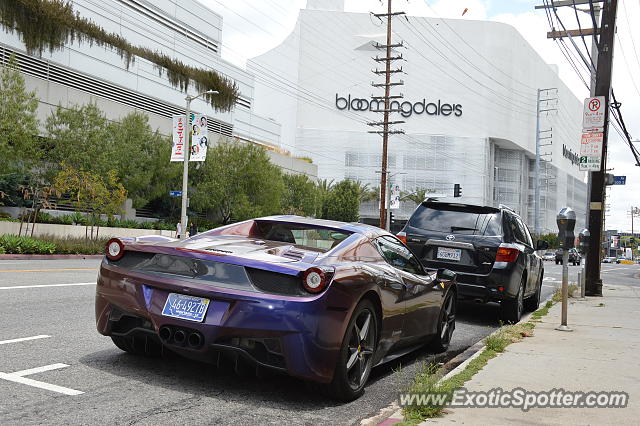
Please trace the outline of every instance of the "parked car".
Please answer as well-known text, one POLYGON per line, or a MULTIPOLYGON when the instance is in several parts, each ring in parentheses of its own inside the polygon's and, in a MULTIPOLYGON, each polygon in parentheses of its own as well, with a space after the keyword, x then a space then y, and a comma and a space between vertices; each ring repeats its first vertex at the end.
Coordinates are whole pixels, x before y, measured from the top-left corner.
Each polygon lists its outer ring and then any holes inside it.
POLYGON ((614 257, 606 257, 602 259, 602 263, 614 263, 616 262, 616 258, 614 257))
POLYGON ((555 254, 550 252, 549 253, 545 253, 542 257, 543 260, 546 261, 554 261, 555 259, 555 254))
POLYGON ((322 383, 336 399, 351 400, 362 395, 372 367, 392 358, 390 354, 401 354, 428 343, 435 352, 446 351, 455 328, 456 294, 455 273, 447 269, 426 270, 417 257, 395 236, 376 227, 292 216, 274 216, 247 221, 222 227, 181 240, 157 236, 109 240, 99 273, 96 291, 96 318, 98 332, 111 338, 117 347, 133 354, 152 355, 168 350, 196 360, 217 362, 230 357, 236 369, 246 365, 279 371, 307 380, 322 383))
MULTIPOLYGON (((574 248, 570 248, 568 255, 568 262, 572 264, 573 266, 580 265, 582 257, 579 252, 574 248)), ((555 254, 555 260, 556 264, 563 264, 563 249, 558 249, 555 254)))
POLYGON ((514 211, 503 206, 498 208, 465 204, 425 201, 418 206, 403 229, 398 235, 428 268, 448 268, 457 273, 458 299, 468 299, 483 303, 490 302, 499 302, 501 319, 512 322, 519 321, 523 312, 535 310, 539 305, 544 270, 542 260, 536 251, 548 249, 548 242, 540 240, 535 244, 526 225, 514 211))

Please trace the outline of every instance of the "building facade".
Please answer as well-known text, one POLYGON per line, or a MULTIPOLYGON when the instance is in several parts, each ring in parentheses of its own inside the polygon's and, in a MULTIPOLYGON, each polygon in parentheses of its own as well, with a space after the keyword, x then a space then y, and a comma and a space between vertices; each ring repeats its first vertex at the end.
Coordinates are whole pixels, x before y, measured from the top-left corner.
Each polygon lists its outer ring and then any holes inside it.
MULTIPOLYGON (((411 17, 394 19, 393 41, 403 45, 392 49, 392 56, 403 58, 394 62, 394 67, 403 69, 391 78, 405 84, 392 87, 392 95, 403 95, 391 103, 391 121, 404 121, 391 127, 405 132, 389 136, 389 180, 407 194, 422 189, 447 195, 442 200, 487 205, 505 204, 517 211, 533 229, 535 173, 537 95, 540 88, 541 103, 540 126, 542 161, 540 177, 540 232, 556 232, 555 216, 560 207, 569 206, 575 210, 579 222, 583 221, 586 204, 586 185, 574 157, 579 150, 582 104, 560 79, 554 66, 547 64, 512 26, 496 22, 411 17), (453 184, 461 184, 463 197, 453 199, 453 184)), ((384 79, 370 71, 384 69, 384 63, 374 61, 386 55, 378 46, 386 43, 386 27, 372 15, 341 11, 341 1, 332 1, 332 10, 319 10, 312 1, 310 8, 301 11, 295 29, 282 44, 251 61, 247 69, 256 72, 267 69, 279 77, 270 84, 256 83, 254 109, 281 123, 281 147, 312 158, 322 179, 354 179, 379 188, 382 145, 381 139, 367 123, 382 121, 381 101, 373 96, 383 96, 383 88, 370 86, 372 82, 381 83, 384 79)), ((378 203, 364 203, 360 211, 363 217, 378 218, 378 203)), ((407 200, 394 213, 395 217, 408 218, 416 205, 407 200)))
MULTIPOLYGON (((229 78, 239 86, 240 97, 230 112, 218 112, 200 98, 191 103, 192 111, 207 114, 209 131, 225 138, 261 144, 267 149, 272 161, 288 172, 304 173, 315 178, 316 170, 314 165, 295 159, 280 147, 280 124, 254 112, 254 75, 220 58, 223 18, 195 0, 110 0, 106 1, 86 0, 71 0, 71 5, 79 15, 92 21, 107 31, 121 35, 131 44, 156 50, 173 58, 177 58, 187 65, 213 70, 229 78)), ((5 63, 12 54, 16 56, 29 90, 36 90, 40 101, 37 113, 42 124, 56 106, 67 107, 95 102, 110 120, 117 120, 134 110, 148 114, 150 126, 167 135, 172 131, 171 115, 184 113, 185 93, 170 84, 166 74, 159 71, 153 63, 137 57, 128 65, 114 49, 85 42, 68 42, 62 49, 51 52, 45 50, 40 56, 28 54, 18 32, 11 33, 0 26, 0 64, 5 63)))

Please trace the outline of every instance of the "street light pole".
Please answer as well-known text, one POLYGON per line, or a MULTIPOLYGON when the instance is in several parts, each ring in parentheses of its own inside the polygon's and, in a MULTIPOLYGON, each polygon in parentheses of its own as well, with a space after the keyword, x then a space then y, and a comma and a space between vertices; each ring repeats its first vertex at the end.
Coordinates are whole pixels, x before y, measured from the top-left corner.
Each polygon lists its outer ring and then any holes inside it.
POLYGON ((208 94, 212 95, 220 93, 217 91, 209 90, 193 96, 187 95, 185 99, 186 103, 185 125, 187 130, 186 135, 186 142, 183 148, 184 157, 183 162, 182 196, 181 213, 181 233, 180 238, 185 240, 187 233, 187 224, 188 186, 188 167, 191 149, 191 139, 192 127, 190 123, 190 107, 191 101, 203 95, 208 94))

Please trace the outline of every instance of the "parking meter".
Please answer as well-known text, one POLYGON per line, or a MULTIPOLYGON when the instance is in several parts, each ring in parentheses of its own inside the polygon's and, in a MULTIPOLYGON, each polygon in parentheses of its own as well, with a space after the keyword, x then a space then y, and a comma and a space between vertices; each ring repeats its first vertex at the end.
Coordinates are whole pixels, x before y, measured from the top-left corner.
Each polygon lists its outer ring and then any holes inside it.
POLYGON ((559 211, 556 220, 559 231, 558 235, 560 247, 566 250, 574 247, 574 241, 575 237, 574 233, 574 229, 576 221, 576 216, 574 211, 570 207, 565 207, 559 211))
POLYGON ((586 253, 588 249, 590 237, 590 233, 588 229, 585 228, 580 231, 579 236, 579 244, 580 252, 582 253, 586 253))
POLYGON ((569 249, 574 248, 575 242, 574 230, 576 219, 575 213, 570 207, 565 207, 559 211, 556 220, 559 231, 558 235, 560 248, 563 248, 563 253, 562 262, 563 266, 562 271, 562 302, 561 325, 555 330, 566 331, 573 331, 567 325, 568 293, 568 271, 569 249))

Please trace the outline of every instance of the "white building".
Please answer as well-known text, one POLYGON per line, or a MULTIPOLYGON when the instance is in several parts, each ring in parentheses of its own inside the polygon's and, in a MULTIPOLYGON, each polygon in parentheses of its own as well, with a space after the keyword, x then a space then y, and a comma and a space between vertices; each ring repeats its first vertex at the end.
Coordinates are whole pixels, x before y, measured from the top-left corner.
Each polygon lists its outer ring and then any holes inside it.
MULTIPOLYGON (((234 108, 228 112, 217 112, 201 99, 193 100, 191 110, 209 115, 209 131, 223 135, 260 143, 267 147, 272 161, 288 171, 305 173, 315 177, 315 166, 292 157, 278 147, 280 142, 280 124, 253 112, 254 90, 254 75, 221 59, 222 17, 195 0, 71 0, 73 9, 106 30, 121 35, 134 45, 153 49, 195 67, 213 70, 229 78, 239 86, 240 96, 234 108)), ((15 54, 30 90, 36 90, 40 100, 38 115, 42 122, 58 104, 65 107, 94 101, 110 119, 116 120, 135 110, 145 112, 149 117, 150 126, 164 134, 170 134, 172 126, 171 115, 184 113, 185 93, 171 85, 165 72, 161 75, 153 63, 138 57, 129 65, 112 49, 75 41, 54 52, 44 51, 41 56, 27 54, 25 46, 17 32, 10 33, 0 25, 0 64, 6 62, 11 54, 15 54)))
MULTIPOLYGON (((552 130, 543 134, 544 152, 541 182, 541 231, 556 231, 555 215, 565 205, 572 207, 580 221, 585 216, 586 186, 573 154, 578 153, 581 122, 581 103, 560 79, 554 66, 547 64, 512 26, 495 22, 408 17, 394 19, 394 42, 403 41, 404 47, 393 49, 393 56, 403 55, 404 60, 394 62, 407 74, 394 74, 393 81, 403 80, 405 85, 392 87, 392 94, 404 94, 391 108, 403 111, 392 115, 392 120, 405 120, 393 128, 405 130, 406 135, 391 135, 389 145, 390 180, 407 193, 422 188, 453 195, 454 183, 463 186, 460 202, 488 205, 504 204, 516 209, 532 226, 537 89, 556 88, 541 94, 542 98, 558 98, 541 103, 541 109, 557 109, 542 114, 541 130, 552 130)), ((378 107, 371 97, 383 95, 383 88, 372 88, 371 82, 383 82, 383 78, 371 73, 377 67, 373 57, 385 57, 385 52, 376 48, 376 43, 385 44, 386 26, 369 14, 347 13, 341 10, 341 1, 335 0, 331 10, 314 10, 316 2, 309 2, 309 8, 301 11, 295 29, 281 45, 251 61, 248 70, 270 74, 273 84, 255 83, 254 109, 281 124, 281 145, 301 156, 310 156, 318 167, 318 178, 335 179, 351 178, 379 187, 382 143, 379 135, 367 133, 373 129, 365 123, 382 120, 382 114, 370 111, 378 107)), ((372 203, 362 207, 363 217, 378 217, 378 206, 372 203)), ((416 205, 406 201, 395 217, 408 217, 416 205)))

